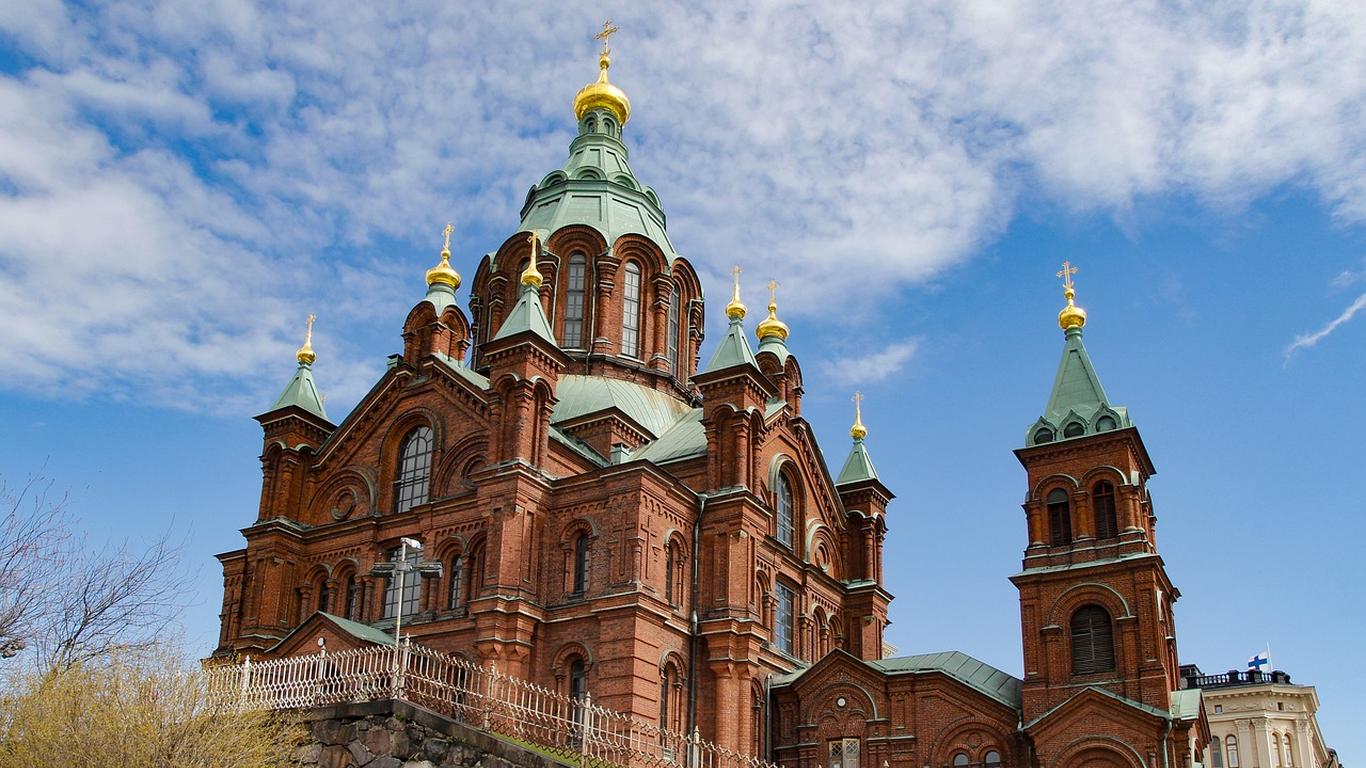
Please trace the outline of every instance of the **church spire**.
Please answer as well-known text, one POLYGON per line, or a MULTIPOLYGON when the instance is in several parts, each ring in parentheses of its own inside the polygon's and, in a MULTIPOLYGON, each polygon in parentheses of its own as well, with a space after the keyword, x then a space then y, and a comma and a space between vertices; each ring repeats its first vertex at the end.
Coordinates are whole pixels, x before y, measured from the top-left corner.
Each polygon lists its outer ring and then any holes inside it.
POLYGON ((623 126, 629 119, 631 109, 629 99, 623 91, 608 81, 608 70, 611 64, 609 37, 620 29, 609 20, 604 22, 602 31, 594 37, 604 43, 599 58, 600 73, 597 81, 586 85, 579 91, 574 100, 574 108, 576 119, 582 120, 585 114, 595 109, 604 109, 613 114, 623 126))
POLYGON ((849 432, 853 443, 849 455, 836 481, 837 486, 846 485, 871 480, 878 480, 878 476, 864 442, 868 432, 862 421, 861 414, 861 402, 863 398, 862 393, 856 392, 852 399, 855 405, 855 421, 849 432))
POLYGON ((1063 279, 1066 306, 1059 312, 1058 322, 1065 335, 1064 349, 1045 413, 1029 429, 1025 445, 1030 446, 1132 426, 1126 407, 1111 405, 1082 341, 1082 331, 1087 319, 1086 312, 1075 304, 1075 284, 1072 278, 1079 270, 1066 260, 1057 276, 1063 279))
POLYGON ((455 292, 461 284, 461 276, 451 265, 450 239, 454 226, 448 222, 442 232, 444 241, 439 263, 427 271, 425 277, 428 287, 427 299, 435 306, 438 314, 448 306, 455 304, 455 292))
POLYGON ((313 325, 317 315, 309 314, 307 320, 307 329, 304 343, 296 352, 298 367, 290 382, 272 407, 272 411, 292 406, 298 407, 323 420, 327 419, 323 403, 324 399, 319 393, 312 377, 311 367, 317 358, 311 344, 313 325))
POLYGON ((740 297, 740 280, 741 268, 737 265, 732 269, 733 281, 733 296, 724 309, 729 320, 729 326, 725 335, 705 370, 709 372, 747 363, 758 367, 744 331, 743 323, 747 310, 740 297))
POLYGON ((530 232, 527 239, 531 248, 528 263, 520 278, 521 290, 519 298, 494 336, 495 340, 505 338, 524 331, 529 331, 551 343, 556 344, 554 333, 546 316, 540 299, 539 290, 543 282, 543 278, 537 266, 540 252, 540 240, 537 232, 530 232))

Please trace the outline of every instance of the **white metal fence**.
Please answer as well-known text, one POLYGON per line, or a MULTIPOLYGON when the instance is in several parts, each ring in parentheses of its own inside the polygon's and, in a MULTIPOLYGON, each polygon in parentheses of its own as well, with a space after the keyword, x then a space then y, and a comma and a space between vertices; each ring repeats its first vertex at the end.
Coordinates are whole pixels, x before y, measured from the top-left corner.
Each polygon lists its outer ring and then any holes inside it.
POLYGON ((757 757, 741 754, 702 739, 696 728, 691 734, 662 728, 656 724, 592 703, 591 693, 581 700, 474 663, 405 641, 401 646, 379 646, 330 654, 323 650, 319 654, 212 667, 207 670, 211 694, 225 705, 256 709, 291 709, 383 699, 400 699, 426 707, 469 725, 511 738, 586 768, 609 766, 692 768, 780 768, 757 757))

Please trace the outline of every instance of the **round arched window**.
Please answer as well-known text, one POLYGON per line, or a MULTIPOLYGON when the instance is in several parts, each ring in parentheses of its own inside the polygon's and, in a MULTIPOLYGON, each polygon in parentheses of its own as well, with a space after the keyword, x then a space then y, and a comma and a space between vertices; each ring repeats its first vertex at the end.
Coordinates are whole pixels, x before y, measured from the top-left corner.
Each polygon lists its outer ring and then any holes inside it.
POLYGON ((990 750, 985 753, 983 761, 985 768, 998 768, 1001 764, 1001 756, 999 752, 995 750, 990 750))
POLYGON ((1068 423, 1064 429, 1064 437, 1071 438, 1083 435, 1085 430, 1084 425, 1078 421, 1074 421, 1069 423, 1068 423))
POLYGON ((1046 427, 1040 427, 1034 434, 1033 439, 1036 444, 1042 444, 1051 442, 1054 438, 1054 431, 1046 427))
POLYGON ((956 768, 964 768, 969 765, 970 760, 967 754, 960 751, 953 756, 952 765, 956 768))
POLYGON ((1108 415, 1106 415, 1098 419, 1096 425, 1097 431, 1110 431, 1116 429, 1117 423, 1114 418, 1108 415))

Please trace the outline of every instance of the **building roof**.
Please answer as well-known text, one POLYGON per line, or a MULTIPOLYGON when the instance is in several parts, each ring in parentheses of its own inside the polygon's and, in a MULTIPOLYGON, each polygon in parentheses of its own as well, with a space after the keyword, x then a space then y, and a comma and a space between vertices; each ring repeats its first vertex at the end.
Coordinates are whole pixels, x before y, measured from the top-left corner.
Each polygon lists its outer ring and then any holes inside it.
POLYGON ((494 340, 506 338, 518 333, 529 331, 559 347, 540 300, 538 290, 533 286, 523 285, 518 301, 510 311, 495 335, 494 340))
POLYGON ((836 481, 835 485, 845 485, 870 480, 877 480, 878 476, 862 438, 856 438, 853 443, 850 453, 836 481))
POLYGON ((558 379, 555 392, 557 400, 552 417, 552 423, 564 422, 587 415, 616 408, 649 432, 651 437, 660 437, 692 410, 688 404, 671 395, 632 382, 599 376, 563 375, 558 379))
POLYGON ((311 367, 308 363, 300 362, 293 377, 270 410, 273 411, 292 406, 298 407, 326 421, 327 418, 322 398, 318 391, 311 374, 311 367))
POLYGON ((1031 426, 1026 436, 1026 446, 1070 438, 1064 436, 1069 424, 1081 425, 1082 431, 1071 437, 1079 437, 1105 431, 1133 426, 1126 407, 1111 405, 1082 341, 1082 332, 1079 327, 1066 331, 1064 348, 1046 409, 1042 417, 1031 426), (1049 427, 1051 438, 1037 442, 1036 437, 1043 426, 1049 427), (1105 415, 1110 415, 1112 423, 1100 426, 1100 418, 1105 415))
POLYGON ((722 339, 706 368, 705 372, 717 371, 740 365, 748 364, 757 367, 753 351, 750 347, 743 326, 743 314, 738 318, 732 318, 726 334, 722 339))
MULTIPOLYGON (((345 633, 361 641, 381 645, 394 644, 394 636, 375 627, 321 611, 316 611, 313 615, 329 622, 345 633)), ((305 620, 268 649, 267 654, 284 644, 308 626, 309 621, 305 620)))
POLYGON ((705 455, 707 446, 705 431, 702 422, 703 409, 695 408, 687 412, 656 440, 648 444, 633 454, 632 458, 651 461, 657 464, 661 464, 705 455))
POLYGON ((1203 706, 1201 689, 1183 689, 1172 692, 1170 711, 1173 718, 1179 720, 1198 719, 1203 706))
POLYGON ((907 674, 940 672, 1013 709, 1019 709, 1021 705, 1021 680, 958 651, 942 652, 866 661, 865 663, 888 674, 907 674))

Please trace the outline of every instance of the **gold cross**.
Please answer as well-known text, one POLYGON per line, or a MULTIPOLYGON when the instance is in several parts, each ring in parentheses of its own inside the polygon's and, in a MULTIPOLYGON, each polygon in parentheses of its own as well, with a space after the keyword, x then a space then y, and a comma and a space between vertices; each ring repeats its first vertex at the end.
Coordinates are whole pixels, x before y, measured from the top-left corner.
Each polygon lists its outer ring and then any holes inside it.
POLYGON ((1072 280, 1072 275, 1078 274, 1078 269, 1070 264, 1070 261, 1064 261, 1062 265, 1063 269, 1057 272, 1056 276, 1063 279, 1065 290, 1070 291, 1074 289, 1074 284, 1072 280))
POLYGON ((733 281, 736 288, 738 291, 739 284, 739 280, 742 269, 739 265, 735 265, 732 269, 733 281))
POLYGON ((444 241, 443 250, 445 251, 449 251, 451 233, 453 233, 453 226, 449 221, 443 230, 444 241))
POLYGON ((538 256, 538 236, 534 231, 528 234, 528 241, 531 246, 533 259, 538 256))
POLYGON ((770 303, 776 302, 776 289, 778 286, 777 280, 770 280, 768 286, 770 293, 770 303))
POLYGON ((863 398, 861 392, 856 391, 851 399, 856 406, 856 420, 860 419, 861 415, 861 402, 863 398))
POLYGON ((610 54, 609 40, 610 36, 621 29, 614 25, 609 19, 604 22, 602 31, 596 34, 594 37, 603 41, 603 54, 610 54))
POLYGON ((316 314, 310 313, 307 318, 307 324, 306 339, 303 346, 309 346, 311 343, 311 337, 314 323, 316 318, 316 314))

